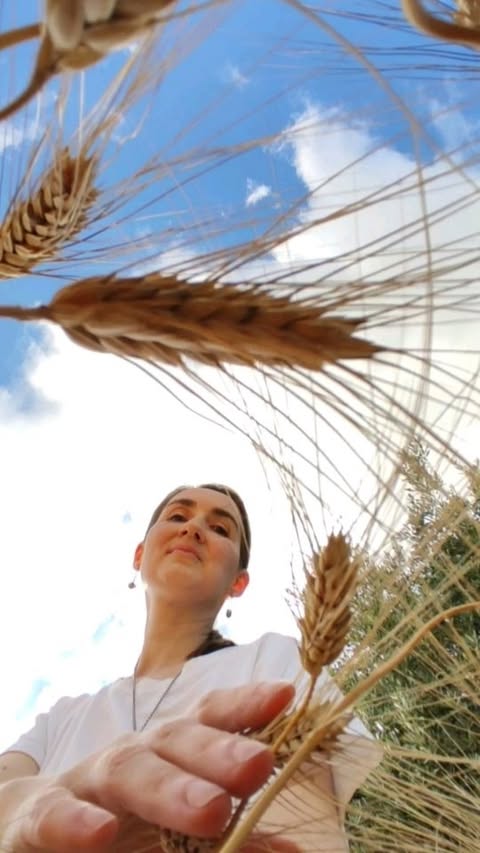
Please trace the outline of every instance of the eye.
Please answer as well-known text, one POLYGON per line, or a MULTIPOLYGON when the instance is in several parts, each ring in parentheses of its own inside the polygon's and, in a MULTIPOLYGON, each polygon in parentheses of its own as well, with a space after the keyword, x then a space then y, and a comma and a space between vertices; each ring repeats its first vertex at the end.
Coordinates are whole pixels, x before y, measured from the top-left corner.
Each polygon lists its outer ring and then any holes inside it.
POLYGON ((219 524, 215 524, 211 526, 211 528, 215 533, 224 537, 229 538, 230 534, 228 528, 227 528, 223 525, 219 524))
POLYGON ((182 522, 186 520, 186 516, 183 512, 176 511, 167 517, 167 521, 173 521, 182 522))

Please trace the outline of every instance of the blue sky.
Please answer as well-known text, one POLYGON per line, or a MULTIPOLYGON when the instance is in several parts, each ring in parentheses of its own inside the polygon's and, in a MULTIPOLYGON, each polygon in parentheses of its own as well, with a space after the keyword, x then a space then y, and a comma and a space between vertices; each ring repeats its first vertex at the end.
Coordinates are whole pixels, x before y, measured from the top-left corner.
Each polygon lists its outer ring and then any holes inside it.
MULTIPOLYGON (((133 666, 142 621, 141 594, 129 594, 130 555, 154 503, 176 483, 221 479, 240 489, 255 519, 254 582, 244 602, 236 604, 230 630, 238 640, 253 638, 263 630, 295 630, 282 599, 289 579, 293 532, 274 472, 267 478, 247 441, 191 417, 145 376, 112 358, 93 355, 68 343, 61 332, 0 320, 0 511, 8 529, 0 545, 0 564, 9 581, 9 595, 0 606, 0 646, 13 649, 1 666, 14 689, 0 715, 6 742, 61 693, 93 688, 133 666)), ((255 238, 290 210, 290 223, 308 223, 321 212, 412 172, 416 143, 404 115, 371 76, 314 25, 278 0, 252 1, 227 5, 188 36, 180 30, 174 51, 158 55, 169 58, 185 48, 185 58, 166 74, 158 89, 123 115, 107 143, 99 183, 104 194, 157 154, 165 167, 139 195, 106 217, 101 233, 93 222, 79 248, 66 249, 67 262, 46 267, 26 278, 0 282, 0 302, 26 304, 44 301, 72 279, 141 263, 153 255, 163 267, 180 262, 194 266, 197 255, 255 238), (232 157, 228 147, 277 134, 280 139, 232 157), (204 154, 225 148, 208 163, 204 154), (100 264, 99 249, 110 250, 100 264)), ((471 85, 458 77, 458 67, 472 64, 469 51, 441 48, 414 35, 393 12, 394 27, 360 18, 371 11, 391 17, 385 3, 356 2, 330 5, 338 11, 327 18, 354 43, 362 45, 431 134, 417 142, 433 188, 428 205, 456 205, 471 185, 461 177, 443 179, 431 141, 446 150, 460 144, 473 156, 472 177, 477 178, 477 154, 470 141, 479 119, 471 85)), ((289 263, 334 265, 333 258, 375 238, 384 246, 385 235, 420 216, 419 194, 412 190, 401 199, 353 219, 334 221, 302 233, 263 261, 266 271, 289 263)), ((4 215, 31 147, 55 121, 54 82, 42 99, 38 124, 38 103, 6 125, 2 154, 0 201, 4 215)), ((126 50, 100 64, 73 85, 63 124, 65 141, 75 130, 81 97, 87 112, 129 54, 126 50)), ((471 232, 479 210, 477 199, 431 232, 434 247, 471 232)), ((12 62, 0 56, 0 72, 10 74, 6 95, 21 84, 19 70, 31 67, 33 49, 27 45, 12 62)), ((0 2, 0 26, 20 25, 29 8, 0 2)), ((468 422, 460 436, 466 448, 476 445, 476 427, 468 422)), ((366 273, 378 274, 381 259, 375 255, 364 262, 366 273)), ((417 237, 406 236, 400 250, 415 253, 417 237)), ((344 450, 340 452, 349 476, 360 475, 344 450)), ((439 342, 451 347, 454 327, 439 342)), ((399 248, 391 262, 402 268, 399 248)), ((349 516, 342 506, 334 520, 349 516)), ((405 331, 402 345, 412 341, 405 331)))

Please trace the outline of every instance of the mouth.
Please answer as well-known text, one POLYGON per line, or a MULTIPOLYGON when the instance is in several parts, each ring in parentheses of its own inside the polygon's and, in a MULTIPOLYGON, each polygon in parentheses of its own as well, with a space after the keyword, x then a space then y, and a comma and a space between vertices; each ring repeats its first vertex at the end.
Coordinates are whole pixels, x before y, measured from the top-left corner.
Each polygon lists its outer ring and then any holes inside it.
POLYGON ((167 554, 172 554, 176 553, 189 555, 194 557, 198 560, 200 559, 196 551, 192 548, 179 546, 176 546, 168 550, 167 554))

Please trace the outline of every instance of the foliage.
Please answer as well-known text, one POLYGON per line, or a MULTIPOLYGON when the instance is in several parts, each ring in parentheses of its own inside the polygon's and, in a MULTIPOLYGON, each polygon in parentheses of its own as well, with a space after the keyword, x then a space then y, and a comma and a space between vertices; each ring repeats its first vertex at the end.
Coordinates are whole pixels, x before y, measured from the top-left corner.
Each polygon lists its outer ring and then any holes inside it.
MULTIPOLYGON (((480 699, 479 680, 480 614, 476 611, 456 618, 453 623, 444 623, 409 658, 378 685, 363 710, 368 727, 386 742, 385 764, 354 800, 348 818, 354 850, 478 850, 479 828, 480 699), (394 846, 387 832, 380 831, 382 826, 398 827, 394 846)), ((358 596, 352 640, 361 649, 356 672, 350 676, 350 686, 430 617, 444 609, 479 598, 480 584, 480 474, 477 468, 465 472, 465 495, 445 486, 432 468, 422 447, 414 444, 403 459, 407 522, 391 543, 390 553, 375 565, 367 556, 364 561, 364 580, 358 596)))

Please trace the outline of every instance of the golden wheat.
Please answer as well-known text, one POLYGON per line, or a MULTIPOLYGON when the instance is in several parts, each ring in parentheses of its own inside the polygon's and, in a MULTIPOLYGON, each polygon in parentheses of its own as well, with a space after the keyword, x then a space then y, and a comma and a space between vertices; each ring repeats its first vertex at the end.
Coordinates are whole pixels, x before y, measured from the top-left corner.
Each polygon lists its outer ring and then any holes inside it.
POLYGON ((92 278, 59 290, 49 305, 29 309, 0 307, 0 316, 29 320, 48 320, 61 326, 73 341, 93 350, 183 367, 187 358, 216 367, 224 363, 248 365, 296 365, 319 371, 325 363, 345 359, 371 357, 378 351, 377 347, 353 335, 362 322, 328 315, 321 308, 309 309, 299 303, 264 292, 257 292, 254 287, 241 287, 207 282, 195 284, 184 282, 174 277, 154 274, 139 278, 92 278))
POLYGON ((94 181, 97 167, 97 159, 80 154, 74 158, 67 149, 61 151, 52 167, 42 177, 37 189, 24 201, 18 201, 0 226, 0 279, 8 279, 27 275, 40 263, 53 259, 70 240, 84 228, 88 221, 89 212, 97 197, 94 181))
MULTIPOLYGON (((325 716, 333 710, 333 703, 328 701, 313 701, 303 711, 301 717, 294 711, 284 714, 260 730, 256 730, 248 733, 253 738, 272 747, 274 754, 274 767, 283 768, 304 741, 315 730, 319 720, 323 720, 325 716), (284 738, 280 736, 288 729, 288 735, 284 738)), ((351 718, 351 714, 346 713, 335 719, 324 729, 322 739, 312 751, 310 758, 314 758, 316 754, 324 753, 334 746, 339 736, 344 730, 351 718)))
POLYGON ((453 18, 453 23, 436 17, 426 10, 421 0, 402 0, 402 7, 405 15, 411 24, 426 34, 449 42, 467 45, 474 47, 480 47, 480 6, 477 0, 458 0, 458 9, 453 18))
POLYGON ((480 28, 480 0, 457 0, 458 10, 455 16, 456 21, 466 27, 476 28, 480 28))
POLYGON ((105 0, 74 0, 67 4, 62 0, 46 0, 45 25, 34 25, 4 34, 0 40, 0 50, 41 35, 41 41, 31 78, 25 90, 13 101, 0 111, 0 119, 7 118, 31 100, 52 77, 65 71, 84 69, 104 58, 107 54, 149 34, 158 23, 166 7, 173 5, 176 0, 105 0))
POLYGON ((306 582, 302 593, 303 613, 298 620, 301 636, 300 654, 304 669, 314 678, 318 677, 322 669, 333 662, 343 649, 351 620, 350 602, 356 588, 359 563, 351 554, 351 549, 343 534, 330 535, 326 546, 313 556, 311 570, 305 570, 306 582))
POLYGON ((177 0, 76 0, 65 5, 64 0, 47 0, 45 11, 45 28, 62 68, 75 68, 84 67, 83 62, 90 64, 89 55, 97 54, 99 58, 131 41, 147 31, 163 14, 165 9, 174 4, 177 0))

